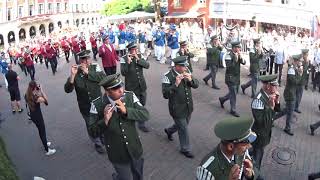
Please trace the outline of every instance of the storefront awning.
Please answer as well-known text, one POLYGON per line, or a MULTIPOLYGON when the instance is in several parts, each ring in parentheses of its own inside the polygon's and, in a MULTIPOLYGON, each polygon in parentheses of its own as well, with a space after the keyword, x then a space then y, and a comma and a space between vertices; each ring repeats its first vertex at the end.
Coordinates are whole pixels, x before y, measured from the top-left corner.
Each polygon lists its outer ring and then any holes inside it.
POLYGON ((203 13, 195 11, 191 11, 189 12, 175 12, 167 16, 164 17, 167 18, 196 18, 206 13, 203 13))

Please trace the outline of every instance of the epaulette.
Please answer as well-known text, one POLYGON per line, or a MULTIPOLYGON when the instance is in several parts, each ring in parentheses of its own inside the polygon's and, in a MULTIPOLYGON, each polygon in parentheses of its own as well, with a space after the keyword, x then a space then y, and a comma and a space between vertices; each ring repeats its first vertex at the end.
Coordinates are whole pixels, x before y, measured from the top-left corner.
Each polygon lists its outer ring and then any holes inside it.
POLYGON ((101 96, 99 96, 99 97, 91 101, 94 102, 95 102, 101 98, 101 96))
POLYGON ((162 83, 167 84, 171 84, 170 79, 166 76, 170 71, 166 72, 162 77, 162 83))
POLYGON ((264 104, 262 100, 258 99, 254 99, 252 102, 252 106, 251 104, 252 109, 254 109, 263 110, 264 108, 264 104))
POLYGON ((288 74, 291 75, 295 75, 295 71, 293 67, 290 67, 288 70, 288 74))

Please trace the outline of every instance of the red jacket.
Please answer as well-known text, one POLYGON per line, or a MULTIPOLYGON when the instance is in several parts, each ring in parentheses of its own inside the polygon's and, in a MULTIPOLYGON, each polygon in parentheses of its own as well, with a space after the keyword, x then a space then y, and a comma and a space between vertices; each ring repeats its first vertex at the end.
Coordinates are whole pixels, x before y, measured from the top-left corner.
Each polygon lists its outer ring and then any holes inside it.
POLYGON ((34 64, 33 61, 32 57, 30 53, 26 53, 26 51, 23 56, 24 58, 24 64, 27 66, 32 66, 34 64))
POLYGON ((56 56, 56 52, 53 46, 53 45, 48 44, 45 46, 46 54, 47 58, 50 59, 55 56, 56 56))
POLYGON ((97 46, 96 38, 94 36, 90 36, 90 41, 92 48, 96 48, 97 46))
POLYGON ((113 67, 117 65, 117 62, 119 59, 113 46, 110 44, 112 51, 112 53, 109 49, 104 43, 99 49, 98 54, 99 52, 99 57, 103 58, 102 59, 103 68, 104 67, 113 67))
POLYGON ((40 49, 41 55, 44 57, 42 58, 47 58, 46 49, 45 51, 46 46, 45 48, 46 45, 41 45, 40 49))
POLYGON ((72 51, 76 53, 78 53, 82 50, 80 50, 80 45, 79 47, 78 41, 74 40, 72 40, 72 51))
POLYGON ((61 46, 64 52, 69 51, 70 51, 70 47, 69 42, 65 40, 61 40, 61 46))
POLYGON ((81 46, 81 50, 86 50, 86 42, 83 40, 80 41, 81 46))

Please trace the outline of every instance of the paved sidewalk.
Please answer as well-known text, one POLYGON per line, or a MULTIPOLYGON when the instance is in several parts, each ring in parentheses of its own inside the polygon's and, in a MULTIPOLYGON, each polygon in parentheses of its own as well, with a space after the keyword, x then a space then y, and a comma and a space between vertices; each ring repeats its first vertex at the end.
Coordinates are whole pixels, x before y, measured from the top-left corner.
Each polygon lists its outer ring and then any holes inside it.
MULTIPOLYGON (((0 109, 5 120, 0 129, 0 134, 7 144, 8 153, 16 167, 19 177, 23 180, 30 180, 35 176, 43 177, 49 180, 110 180, 113 169, 106 156, 97 154, 87 136, 84 122, 79 112, 75 94, 65 94, 63 88, 64 83, 70 72, 70 64, 66 64, 61 58, 57 74, 53 77, 50 69, 46 70, 44 65, 36 65, 36 77, 43 86, 49 97, 49 106, 42 108, 46 125, 48 138, 57 150, 55 155, 46 158, 35 126, 28 123, 26 113, 12 115, 10 110, 8 94, 4 88, 0 88, 0 109)), ((200 80, 200 87, 193 91, 194 103, 194 111, 189 128, 193 152, 196 156, 192 160, 184 158, 179 152, 178 135, 174 136, 174 142, 167 141, 163 129, 173 123, 168 111, 167 100, 163 99, 161 92, 161 77, 168 69, 168 65, 161 65, 150 59, 151 65, 150 69, 145 71, 148 89, 147 107, 152 117, 147 124, 153 131, 147 134, 141 132, 145 160, 144 173, 146 180, 194 180, 196 168, 203 156, 215 147, 219 141, 214 135, 213 128, 216 122, 228 116, 229 104, 225 104, 225 109, 220 108, 218 97, 223 95, 228 91, 224 81, 224 69, 219 70, 217 77, 217 83, 222 89, 218 91, 212 89, 201 80, 209 71, 203 72, 204 62, 200 61, 194 64, 194 76, 200 80)), ((319 120, 318 106, 320 94, 309 90, 304 92, 301 108, 303 113, 295 116, 297 120, 294 126, 295 135, 291 137, 282 132, 285 122, 284 118, 278 120, 273 131, 272 143, 266 149, 262 170, 267 180, 302 180, 307 179, 307 174, 316 171, 320 171, 320 131, 313 137, 309 135, 308 125, 319 120), (284 147, 292 149, 295 153, 296 158, 292 165, 286 166, 278 164, 271 158, 273 150, 278 147, 284 147)), ((251 114, 249 95, 239 93, 237 97, 237 109, 241 115, 251 114)), ((22 79, 20 83, 21 95, 25 92, 29 80, 16 68, 22 79)), ((248 80, 247 73, 247 68, 242 68, 242 83, 248 80)), ((282 87, 280 93, 284 92, 282 87)))

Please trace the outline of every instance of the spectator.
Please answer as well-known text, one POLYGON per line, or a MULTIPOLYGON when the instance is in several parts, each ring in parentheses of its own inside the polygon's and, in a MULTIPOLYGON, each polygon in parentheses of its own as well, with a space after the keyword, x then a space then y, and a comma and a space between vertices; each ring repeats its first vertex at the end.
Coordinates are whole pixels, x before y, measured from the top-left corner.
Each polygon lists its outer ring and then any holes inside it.
POLYGON ((51 149, 48 147, 52 144, 51 143, 47 141, 46 131, 44 122, 41 110, 40 104, 43 103, 46 105, 48 105, 47 97, 45 93, 43 91, 40 85, 38 84, 34 81, 30 81, 28 88, 25 95, 25 100, 27 104, 30 114, 31 121, 35 124, 38 129, 40 138, 44 147, 46 152, 45 154, 48 156, 52 155, 52 154, 56 153, 56 149, 51 149))
POLYGON ((8 68, 9 70, 5 76, 7 81, 8 81, 8 90, 10 94, 11 104, 12 109, 12 113, 15 114, 17 110, 20 114, 23 110, 21 107, 20 101, 21 99, 20 92, 19 88, 18 83, 19 78, 16 72, 12 70, 12 64, 9 64, 8 68))
MULTIPOLYGON (((0 73, 2 73, 4 78, 6 88, 8 88, 8 83, 5 77, 5 76, 8 71, 8 65, 6 61, 5 54, 4 52, 1 52, 0 61, 0 73)), ((0 83, 0 87, 2 87, 2 86, 0 83)))

